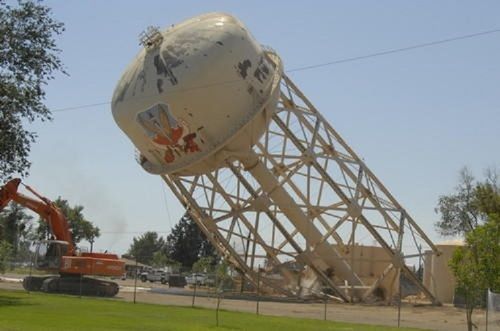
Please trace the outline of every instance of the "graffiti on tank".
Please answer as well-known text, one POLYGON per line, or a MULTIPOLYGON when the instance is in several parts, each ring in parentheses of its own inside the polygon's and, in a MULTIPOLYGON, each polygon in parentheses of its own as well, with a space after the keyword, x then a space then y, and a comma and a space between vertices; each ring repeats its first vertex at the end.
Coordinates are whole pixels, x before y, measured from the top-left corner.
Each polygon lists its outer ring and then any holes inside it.
POLYGON ((199 145, 197 132, 192 132, 189 126, 184 120, 175 118, 172 113, 169 106, 165 104, 157 104, 152 107, 138 114, 137 121, 145 131, 151 143, 158 149, 162 151, 162 160, 167 163, 172 163, 178 157, 191 153, 201 152, 199 145))

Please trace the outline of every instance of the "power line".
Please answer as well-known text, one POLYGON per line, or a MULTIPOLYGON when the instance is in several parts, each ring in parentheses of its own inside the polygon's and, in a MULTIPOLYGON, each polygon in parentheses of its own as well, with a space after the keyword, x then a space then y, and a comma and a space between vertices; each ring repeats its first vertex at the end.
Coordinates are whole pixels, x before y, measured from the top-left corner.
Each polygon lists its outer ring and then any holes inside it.
MULTIPOLYGON (((316 64, 284 70, 286 73, 290 73, 309 70, 329 66, 372 58, 391 54, 409 51, 421 48, 425 48, 461 40, 473 38, 496 33, 500 32, 500 27, 499 29, 495 29, 469 34, 424 43, 416 44, 409 46, 381 51, 360 56, 352 57, 316 64)), ((59 112, 76 110, 111 104, 110 100, 105 102, 102 102, 62 108, 51 110, 51 112, 59 112)), ((197 89, 207 88, 212 86, 236 83, 243 80, 231 80, 229 81, 217 82, 193 87, 174 90, 177 92, 184 92, 197 89)))
MULTIPOLYGON (((169 223, 170 228, 172 228, 172 220, 171 215, 169 209, 167 195, 165 189, 165 185, 161 185, 161 187, 163 194, 164 201, 167 213, 168 221, 168 225, 169 223)), ((162 182, 161 184, 163 184, 162 182)))
POLYGON ((451 38, 433 41, 399 48, 386 50, 373 53, 365 55, 341 59, 333 61, 301 67, 296 68, 285 71, 288 72, 286 73, 308 70, 332 65, 361 60, 369 58, 381 56, 395 53, 408 51, 420 48, 423 48, 442 44, 449 43, 455 41, 473 38, 481 36, 500 32, 500 29, 494 29, 481 32, 459 36, 451 38))
POLYGON ((111 103, 112 102, 107 101, 105 102, 95 103, 69 107, 54 109, 55 110, 51 110, 51 112, 59 112, 73 110, 81 109, 86 108, 91 108, 96 106, 107 105, 111 103))
MULTIPOLYGON (((209 87, 235 83, 240 82, 244 82, 244 79, 237 79, 233 80, 229 80, 200 85, 186 88, 180 88, 170 89, 163 92, 166 94, 174 92, 179 93, 183 93, 194 90, 207 88, 209 87)), ((91 108, 97 106, 103 105, 107 105, 111 104, 111 101, 102 102, 98 103, 88 104, 55 109, 50 111, 55 112, 60 112, 65 111, 76 110, 86 108, 91 108)), ((145 95, 137 98, 147 98, 153 95, 145 95)))

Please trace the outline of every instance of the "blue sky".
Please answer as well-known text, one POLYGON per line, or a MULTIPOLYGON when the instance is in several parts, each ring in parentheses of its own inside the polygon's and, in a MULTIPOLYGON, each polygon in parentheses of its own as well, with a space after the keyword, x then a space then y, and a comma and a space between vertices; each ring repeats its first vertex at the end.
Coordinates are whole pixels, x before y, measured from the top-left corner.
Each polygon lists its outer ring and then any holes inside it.
MULTIPOLYGON (((451 192, 456 184, 459 169, 467 164, 480 178, 485 167, 500 167, 500 33, 441 45, 289 74, 295 82, 431 237, 440 242, 433 226, 438 217, 434 212, 438 196, 451 192)), ((66 31, 59 39, 62 59, 70 76, 58 75, 47 87, 47 105, 52 109, 107 102, 123 70, 139 50, 138 34, 149 25, 164 27, 205 12, 221 11, 233 14, 245 23, 258 41, 276 49, 289 69, 488 30, 500 28, 500 3, 495 1, 307 1, 254 1, 248 2, 226 1, 47 1, 55 17, 66 24, 66 31)), ((50 198, 62 197, 85 206, 85 215, 100 227, 103 233, 94 246, 99 250, 110 250, 122 253, 128 248, 132 237, 149 230, 167 233, 183 213, 182 207, 157 177, 145 173, 135 162, 133 146, 113 121, 109 103, 98 106, 68 111, 55 112, 53 122, 35 123, 29 127, 40 136, 30 155, 33 165, 26 182, 50 198)))

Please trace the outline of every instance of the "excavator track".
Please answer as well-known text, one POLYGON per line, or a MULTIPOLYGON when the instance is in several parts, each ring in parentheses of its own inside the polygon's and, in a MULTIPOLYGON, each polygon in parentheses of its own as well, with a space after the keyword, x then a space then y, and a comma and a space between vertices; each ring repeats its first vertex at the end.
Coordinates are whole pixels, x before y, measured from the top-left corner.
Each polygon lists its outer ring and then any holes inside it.
POLYGON ((44 280, 52 277, 54 276, 47 276, 43 277, 39 276, 28 276, 23 279, 23 288, 28 291, 41 291, 41 287, 44 280))
POLYGON ((75 295, 110 297, 115 296, 119 291, 119 287, 117 283, 87 277, 69 276, 45 276, 43 277, 35 276, 24 277, 23 286, 27 291, 40 291, 48 293, 57 293, 75 295))

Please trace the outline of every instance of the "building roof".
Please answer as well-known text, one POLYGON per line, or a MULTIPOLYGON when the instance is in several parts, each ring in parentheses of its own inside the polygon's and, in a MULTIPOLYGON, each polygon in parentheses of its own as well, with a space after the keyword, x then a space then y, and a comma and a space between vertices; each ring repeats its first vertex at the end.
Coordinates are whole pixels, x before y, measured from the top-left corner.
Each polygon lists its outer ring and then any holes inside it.
POLYGON ((441 246, 464 246, 465 244, 463 239, 449 239, 451 240, 447 240, 437 243, 436 244, 436 245, 441 246))
POLYGON ((136 265, 140 267, 148 267, 147 265, 140 263, 136 263, 136 261, 131 259, 125 258, 124 259, 123 257, 119 259, 125 263, 125 265, 131 266, 135 266, 136 265))

